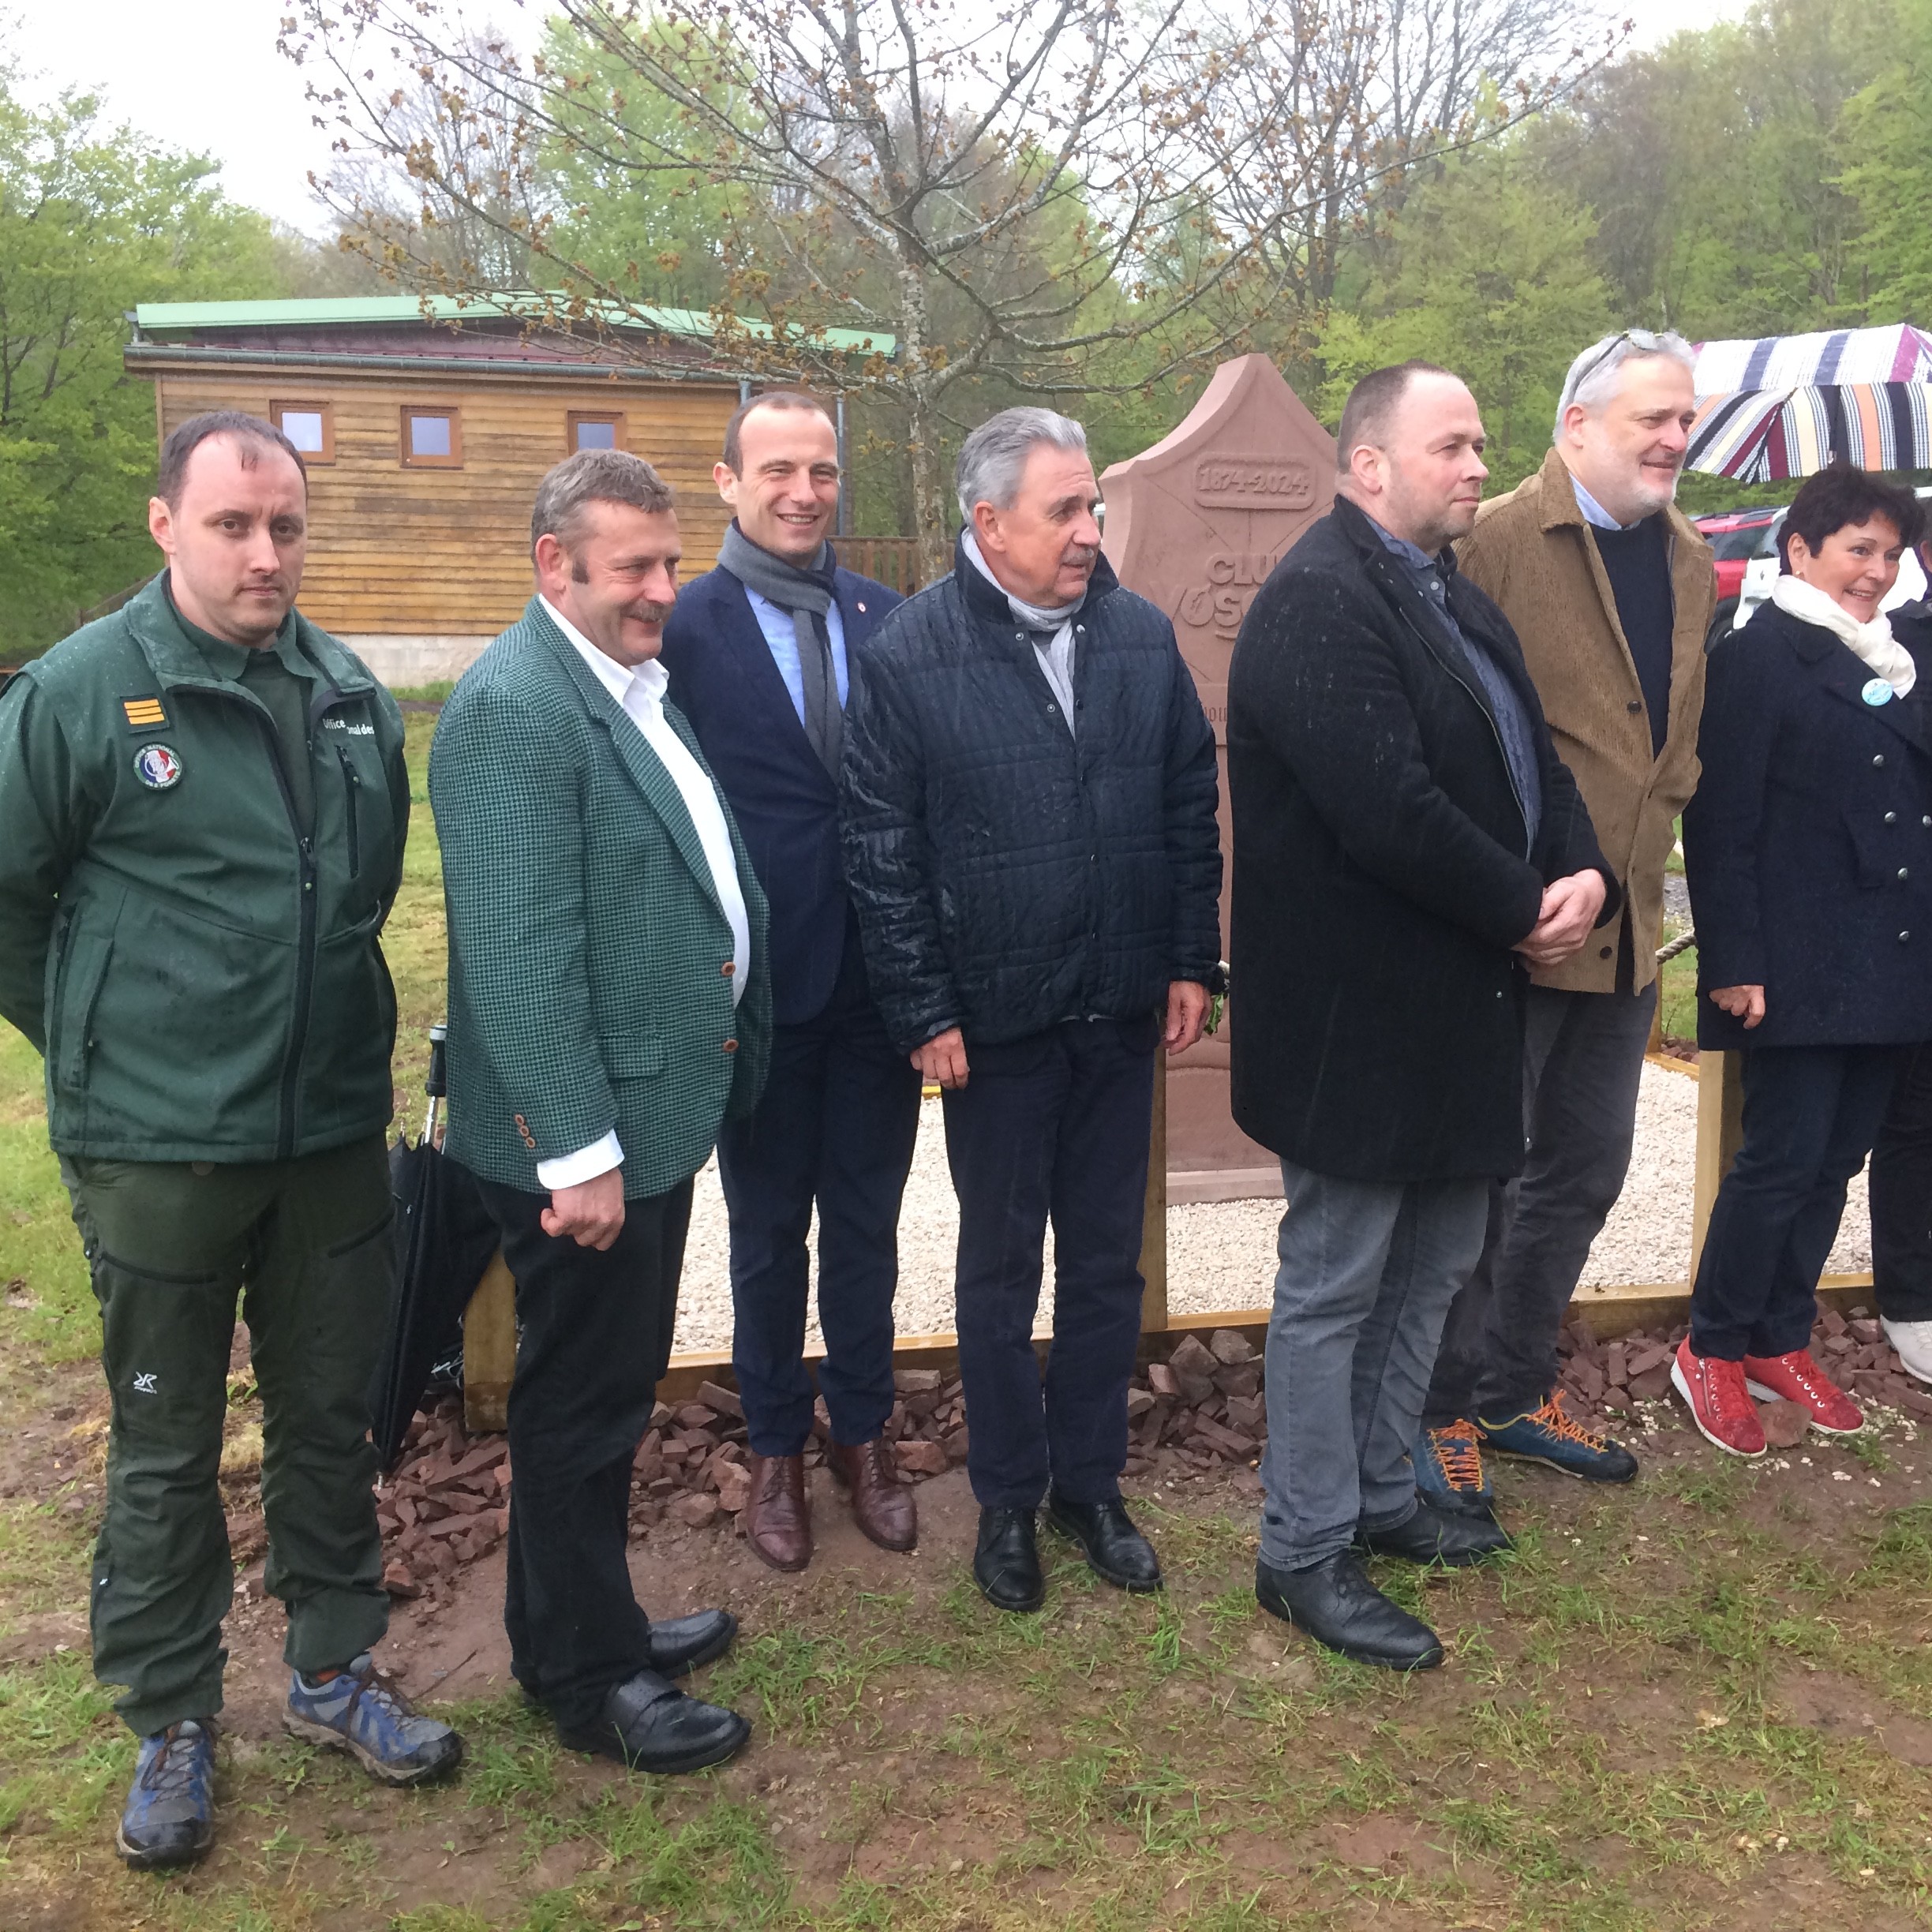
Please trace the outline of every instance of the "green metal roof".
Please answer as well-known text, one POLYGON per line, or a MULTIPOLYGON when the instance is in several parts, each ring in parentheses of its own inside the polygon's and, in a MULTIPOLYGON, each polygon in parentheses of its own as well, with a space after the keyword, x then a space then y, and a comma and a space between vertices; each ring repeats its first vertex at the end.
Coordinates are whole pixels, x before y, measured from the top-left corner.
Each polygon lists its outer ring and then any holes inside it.
MULTIPOLYGON (((440 322, 489 320, 542 320, 549 312, 544 295, 512 294, 461 300, 448 296, 364 296, 330 298, 140 304, 133 312, 137 331, 144 336, 163 337, 226 328, 405 324, 427 320, 440 322)), ((713 318, 703 311, 641 305, 633 309, 605 305, 590 307, 590 316, 613 328, 646 328, 671 335, 709 339, 717 333, 713 318)), ((856 354, 893 354, 896 343, 893 335, 831 328, 822 334, 826 346, 856 354)), ((742 324, 749 335, 768 338, 773 333, 769 324, 749 320, 742 324)))

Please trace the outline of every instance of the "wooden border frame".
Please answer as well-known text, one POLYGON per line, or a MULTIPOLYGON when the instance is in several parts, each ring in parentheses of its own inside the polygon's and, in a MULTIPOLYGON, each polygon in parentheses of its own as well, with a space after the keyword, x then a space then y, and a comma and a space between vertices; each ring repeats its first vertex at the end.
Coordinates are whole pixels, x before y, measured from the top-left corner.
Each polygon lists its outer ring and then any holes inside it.
POLYGON ((462 413, 459 405, 402 405, 399 409, 399 466, 414 469, 457 469, 463 466, 462 413), (451 425, 451 453, 447 456, 416 455, 411 451, 410 423, 417 417, 446 418, 451 425))
POLYGON ((579 453, 577 433, 579 425, 586 422, 610 423, 613 427, 613 447, 620 451, 627 451, 627 413, 620 410, 573 410, 567 412, 566 436, 566 456, 579 453))
POLYGON ((270 400, 268 421, 286 436, 281 420, 284 411, 317 414, 321 421, 322 446, 319 451, 301 451, 303 463, 329 466, 336 461, 332 402, 324 400, 299 400, 293 399, 276 399, 270 400))

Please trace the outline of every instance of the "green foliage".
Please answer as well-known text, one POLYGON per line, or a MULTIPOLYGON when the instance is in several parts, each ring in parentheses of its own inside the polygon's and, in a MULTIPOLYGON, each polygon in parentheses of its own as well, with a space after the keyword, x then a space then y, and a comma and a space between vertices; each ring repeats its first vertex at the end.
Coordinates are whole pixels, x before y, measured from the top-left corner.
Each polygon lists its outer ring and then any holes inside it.
POLYGON ((1481 150, 1414 189, 1392 229, 1386 263, 1372 275, 1355 313, 1333 316, 1322 346, 1329 379, 1322 402, 1332 421, 1354 382, 1372 369, 1416 357, 1440 363, 1465 377, 1479 400, 1489 437, 1490 492, 1512 486, 1541 463, 1563 374, 1574 352, 1611 325, 1608 289, 1589 260, 1596 223, 1574 200, 1543 181, 1518 148, 1481 150))
POLYGON ((263 216, 224 200, 210 161, 159 148, 128 129, 106 125, 93 99, 70 92, 46 109, 22 104, 10 69, 0 64, 0 660, 43 648, 71 629, 77 609, 133 582, 153 567, 144 511, 155 459, 154 404, 149 384, 123 372, 124 313, 140 301, 279 294, 289 255, 263 216))

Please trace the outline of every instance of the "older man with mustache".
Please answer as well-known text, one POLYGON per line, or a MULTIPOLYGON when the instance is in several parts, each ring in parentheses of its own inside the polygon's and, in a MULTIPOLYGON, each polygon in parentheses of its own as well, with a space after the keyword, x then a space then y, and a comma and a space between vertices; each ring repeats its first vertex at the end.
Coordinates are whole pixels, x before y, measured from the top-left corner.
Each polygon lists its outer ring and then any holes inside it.
POLYGON ((1436 1504, 1487 1515, 1491 1499, 1484 1448, 1601 1484, 1630 1481, 1638 1465, 1626 1447, 1583 1428, 1563 1410, 1555 1356, 1559 1326, 1594 1240, 1619 1194, 1631 1154, 1639 1080, 1656 1006, 1663 887, 1677 819, 1696 787, 1708 629, 1715 594, 1709 550, 1673 501, 1694 414, 1691 350, 1681 337, 1631 330, 1601 340, 1575 358, 1560 395, 1555 444, 1537 474, 1487 506, 1457 552, 1462 571, 1496 601, 1515 629, 1560 755, 1572 771, 1624 900, 1623 916, 1565 961, 1535 965, 1526 995, 1524 1106, 1530 1151, 1522 1177, 1495 1189, 1482 1257, 1449 1313, 1416 1452, 1418 1482, 1436 1504))
POLYGON ((1043 1600, 1035 1513, 1078 1542, 1102 1579, 1131 1591, 1159 1588, 1159 1564, 1119 1498, 1143 1284, 1138 1267, 1156 1048, 1179 1051, 1197 1039, 1218 968, 1219 863, 1215 743, 1166 618, 1120 585, 1099 552, 1099 489, 1080 425, 1044 409, 1013 408, 971 434, 958 459, 961 532, 953 571, 894 611, 859 651, 860 674, 846 720, 844 779, 847 862, 872 989, 894 1041, 944 1092, 949 1157, 962 1210, 956 1294, 972 1487, 983 1511, 973 1572, 982 1591, 1001 1608, 1029 1612, 1043 1600), (1054 1331, 1043 1384, 1032 1339, 1049 1218, 1057 1241, 1054 1331))

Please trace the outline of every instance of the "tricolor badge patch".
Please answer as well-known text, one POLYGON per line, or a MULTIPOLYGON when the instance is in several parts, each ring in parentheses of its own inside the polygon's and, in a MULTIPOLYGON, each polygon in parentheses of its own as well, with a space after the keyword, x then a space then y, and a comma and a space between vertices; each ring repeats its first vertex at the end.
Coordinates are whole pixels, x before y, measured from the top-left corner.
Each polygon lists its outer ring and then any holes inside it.
POLYGON ((124 698, 121 702, 129 728, 140 731, 165 727, 168 721, 164 708, 158 697, 147 696, 124 698))

